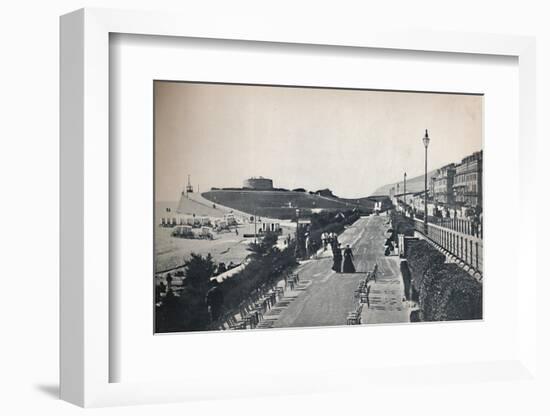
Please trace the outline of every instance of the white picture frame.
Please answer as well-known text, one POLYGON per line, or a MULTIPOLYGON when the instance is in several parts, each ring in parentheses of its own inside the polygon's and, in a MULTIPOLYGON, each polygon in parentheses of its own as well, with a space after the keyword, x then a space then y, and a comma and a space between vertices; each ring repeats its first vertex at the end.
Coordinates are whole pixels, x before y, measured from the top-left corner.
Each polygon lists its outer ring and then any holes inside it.
MULTIPOLYGON (((529 179, 535 171, 536 114, 535 107, 535 40, 529 37, 480 34, 379 31, 366 29, 346 32, 337 32, 312 24, 305 33, 302 27, 287 26, 283 28, 276 23, 243 17, 239 22, 218 21, 208 24, 190 15, 97 9, 82 9, 61 17, 61 305, 60 318, 61 398, 82 407, 128 404, 169 402, 212 397, 234 397, 243 394, 237 389, 211 389, 205 379, 174 382, 110 383, 109 365, 115 358, 109 348, 110 269, 109 234, 110 215, 109 200, 110 168, 109 143, 109 36, 114 33, 313 45, 329 45, 337 47, 375 48, 460 54, 504 55, 518 58, 519 69, 519 139, 520 189, 511 191, 522 201, 518 222, 523 231, 518 242, 517 260, 522 266, 522 281, 531 288, 536 288, 537 271, 528 248, 536 239, 533 215, 529 214, 529 206, 534 206, 535 185, 529 179)), ((458 377, 484 372, 486 377, 503 377, 519 380, 536 377, 536 290, 519 289, 517 293, 518 317, 519 321, 517 355, 505 361, 464 364, 441 363, 441 368, 458 377)), ((348 385, 341 380, 349 379, 351 369, 328 371, 329 382, 302 390, 299 383, 281 379, 282 389, 277 393, 341 389, 348 385)), ((435 377, 433 367, 418 366, 415 383, 435 377)), ((406 370, 384 368, 370 371, 370 377, 383 378, 406 370)), ((244 395, 270 394, 253 382, 244 395)))

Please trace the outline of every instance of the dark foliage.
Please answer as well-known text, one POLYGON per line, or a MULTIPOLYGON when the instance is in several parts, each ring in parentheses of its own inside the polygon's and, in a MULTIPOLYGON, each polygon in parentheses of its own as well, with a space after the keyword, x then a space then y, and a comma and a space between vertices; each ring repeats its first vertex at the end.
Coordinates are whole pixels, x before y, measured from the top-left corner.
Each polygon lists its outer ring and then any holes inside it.
POLYGON ((191 253, 190 259, 185 264, 185 286, 179 296, 175 296, 172 291, 168 291, 166 295, 162 301, 162 305, 156 309, 157 317, 156 315, 157 332, 163 332, 195 331, 205 329, 209 323, 209 318, 208 309, 205 300, 207 290, 209 285, 210 277, 214 275, 216 267, 210 254, 205 257, 199 254, 191 253))
POLYGON ((311 219, 311 223, 310 238, 316 247, 321 247, 322 242, 321 237, 322 233, 330 233, 334 232, 337 235, 344 231, 346 225, 351 225, 361 217, 357 210, 350 210, 348 211, 336 213, 332 212, 324 212, 312 214, 311 219))
POLYGON ((244 269, 230 278, 222 282, 219 287, 222 291, 224 298, 224 310, 234 310, 256 290, 264 285, 268 285, 275 284, 282 275, 296 266, 296 260, 294 256, 294 244, 291 244, 282 251, 275 247, 262 256, 255 256, 244 269))
POLYGON ((259 241, 255 243, 253 242, 249 244, 247 250, 251 252, 250 256, 257 259, 263 257, 268 254, 273 250, 274 246, 277 242, 278 236, 276 233, 271 232, 267 232, 259 241))
POLYGON ((408 265, 411 272, 412 282, 415 289, 419 292, 421 291, 422 280, 424 279, 425 274, 430 268, 441 265, 445 262, 445 256, 437 250, 428 242, 424 240, 421 240, 411 243, 407 253, 408 265))
POLYGON ((199 254, 191 253, 189 260, 185 262, 185 268, 186 284, 198 290, 203 290, 206 292, 209 280, 214 274, 216 267, 210 254, 205 257, 199 254))
POLYGON ((400 268, 403 281, 404 285, 404 294, 407 300, 411 300, 411 274, 406 260, 400 262, 400 268))
MULTIPOLYGON (((214 264, 210 255, 204 257, 193 253, 186 263, 186 272, 185 287, 178 297, 171 291, 163 298, 161 306, 156 308, 156 326, 157 332, 170 332, 207 330, 211 328, 211 324, 206 303, 206 293, 209 287, 209 281, 219 267, 214 264)), ((274 284, 283 274, 295 267, 294 246, 293 242, 282 251, 275 247, 277 235, 273 233, 267 233, 262 240, 256 244, 252 243, 249 248, 251 252, 250 261, 247 267, 230 278, 218 284, 219 289, 223 295, 223 310, 234 310, 256 290, 264 285, 274 284)))
POLYGON ((428 270, 420 288, 420 305, 422 312, 422 319, 426 321, 463 320, 482 319, 482 284, 463 270, 457 264, 442 264, 428 270))
MULTIPOLYGON (((424 240, 420 240, 411 245, 408 254, 408 266, 413 292, 413 300, 418 300, 420 308, 418 318, 424 321, 469 320, 482 318, 482 284, 475 279, 457 265, 445 263, 445 256, 435 249, 431 244, 424 240)), ((402 263, 402 274, 406 286, 407 273, 402 263)))

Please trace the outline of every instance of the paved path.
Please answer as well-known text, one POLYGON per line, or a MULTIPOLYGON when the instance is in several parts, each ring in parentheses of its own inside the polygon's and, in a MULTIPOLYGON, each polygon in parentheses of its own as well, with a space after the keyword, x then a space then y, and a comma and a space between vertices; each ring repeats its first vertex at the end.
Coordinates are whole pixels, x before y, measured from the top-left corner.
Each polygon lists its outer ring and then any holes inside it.
POLYGON ((391 257, 382 257, 378 259, 379 272, 376 282, 369 282, 370 287, 369 302, 368 307, 364 307, 362 313, 362 324, 390 323, 409 322, 409 317, 410 313, 408 304, 404 300, 404 286, 399 267, 399 257, 393 256, 391 257))
POLYGON ((403 322, 403 316, 408 316, 408 312, 390 310, 389 306, 393 307, 394 290, 403 290, 402 283, 394 283, 395 280, 401 281, 397 258, 387 258, 383 254, 387 228, 387 216, 370 216, 359 220, 346 230, 339 238, 343 246, 350 243, 354 253, 357 273, 351 274, 338 274, 331 270, 332 260, 330 249, 321 258, 304 262, 298 269, 300 283, 296 289, 287 293, 284 299, 265 316, 266 320, 261 326, 266 328, 299 327, 345 325, 348 313, 356 308, 358 302, 354 297, 354 292, 360 281, 365 278, 366 271, 371 270, 378 261, 381 277, 377 286, 372 288, 382 300, 373 299, 373 306, 377 307, 376 312, 366 315, 364 322, 403 322), (382 305, 385 309, 377 309, 382 305), (383 293, 377 293, 380 289, 383 293))

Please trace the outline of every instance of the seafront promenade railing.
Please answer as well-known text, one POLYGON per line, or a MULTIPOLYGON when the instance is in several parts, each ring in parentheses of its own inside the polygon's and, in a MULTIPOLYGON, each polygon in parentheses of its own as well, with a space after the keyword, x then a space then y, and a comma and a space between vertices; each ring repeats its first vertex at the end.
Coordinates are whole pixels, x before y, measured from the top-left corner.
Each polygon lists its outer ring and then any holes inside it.
POLYGON ((426 236, 424 228, 424 221, 415 218, 414 221, 416 231, 424 235, 430 240, 446 251, 450 255, 452 256, 468 270, 483 277, 483 241, 480 234, 473 233, 473 229, 462 224, 455 222, 459 230, 445 226, 428 222, 428 230, 426 236))
POLYGON ((468 219, 450 218, 446 218, 430 217, 429 222, 435 225, 454 230, 455 231, 482 239, 483 237, 483 232, 482 223, 476 223, 468 219))

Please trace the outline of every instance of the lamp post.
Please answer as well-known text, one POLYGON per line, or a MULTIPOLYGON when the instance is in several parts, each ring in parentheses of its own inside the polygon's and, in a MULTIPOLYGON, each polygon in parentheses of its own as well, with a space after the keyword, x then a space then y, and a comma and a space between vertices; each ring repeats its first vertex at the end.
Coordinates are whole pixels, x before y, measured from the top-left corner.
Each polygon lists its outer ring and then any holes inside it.
POLYGON ((254 209, 254 242, 256 245, 257 241, 257 224, 256 217, 257 219, 256 212, 256 206, 254 209))
POLYGON ((403 198, 404 196, 405 214, 406 212, 407 207, 406 196, 406 179, 407 175, 405 171, 404 176, 404 191, 403 198))
POLYGON ((296 232, 295 241, 296 239, 295 246, 295 255, 297 259, 299 256, 300 251, 299 248, 299 223, 300 209, 297 208, 296 211, 296 232))
POLYGON ((424 209, 424 231, 427 236, 428 232, 428 220, 427 199, 428 195, 427 186, 427 155, 428 147, 430 140, 430 139, 428 135, 428 131, 426 128, 425 135, 422 140, 425 148, 425 176, 424 209))

